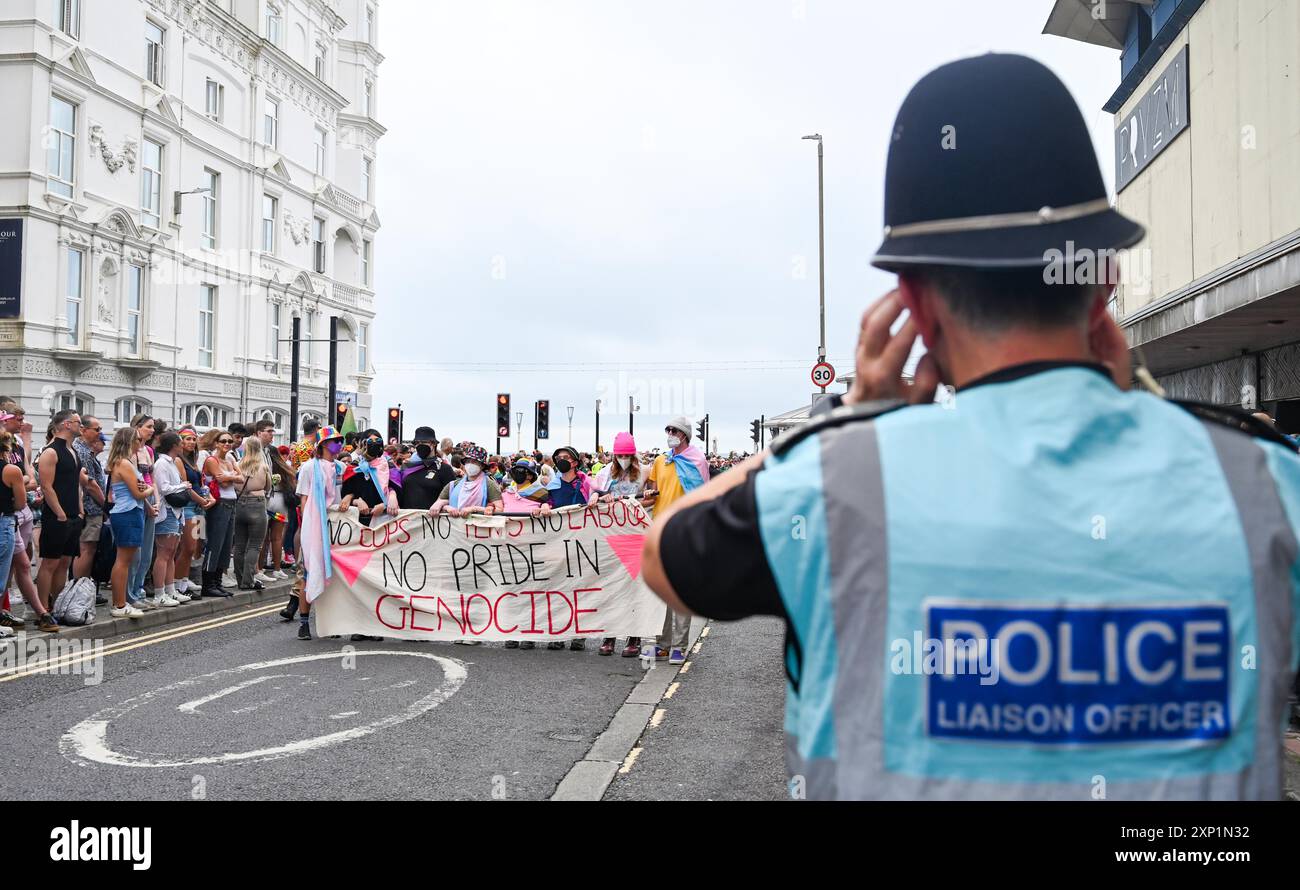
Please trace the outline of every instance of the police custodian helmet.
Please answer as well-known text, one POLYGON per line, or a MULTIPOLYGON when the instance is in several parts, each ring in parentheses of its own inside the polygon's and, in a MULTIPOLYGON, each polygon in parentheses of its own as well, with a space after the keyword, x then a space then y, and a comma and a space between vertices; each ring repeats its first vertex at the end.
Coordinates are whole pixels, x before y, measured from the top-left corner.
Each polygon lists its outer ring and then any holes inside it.
POLYGON ((1011 268, 1046 266, 1052 251, 1098 251, 1130 247, 1144 237, 1144 227, 1112 210, 1087 127, 1067 88, 1047 67, 1025 56, 990 54, 946 64, 916 83, 901 107, 893 130, 886 175, 884 239, 871 263, 890 272, 916 266, 1011 268))

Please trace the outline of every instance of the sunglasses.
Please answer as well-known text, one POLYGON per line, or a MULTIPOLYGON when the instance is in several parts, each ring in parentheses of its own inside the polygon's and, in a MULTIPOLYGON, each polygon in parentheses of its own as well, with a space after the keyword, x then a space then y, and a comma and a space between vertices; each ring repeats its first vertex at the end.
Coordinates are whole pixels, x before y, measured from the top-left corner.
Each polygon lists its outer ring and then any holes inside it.
POLYGON ((233 439, 217 439, 218 444, 233 444, 233 439))

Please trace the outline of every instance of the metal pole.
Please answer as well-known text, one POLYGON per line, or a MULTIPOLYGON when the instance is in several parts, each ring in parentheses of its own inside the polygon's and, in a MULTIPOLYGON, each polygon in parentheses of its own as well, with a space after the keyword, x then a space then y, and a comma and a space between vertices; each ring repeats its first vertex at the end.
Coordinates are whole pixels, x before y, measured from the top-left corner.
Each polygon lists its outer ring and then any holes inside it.
POLYGON ((575 406, 567 406, 568 424, 568 437, 566 441, 572 444, 573 441, 572 436, 572 421, 575 409, 575 406))
POLYGON ((820 137, 817 141, 818 148, 819 219, 819 271, 820 311, 820 336, 818 356, 819 360, 824 360, 826 355, 825 310, 824 246, 824 210, 823 167, 823 144, 820 137))
POLYGON ((595 425, 595 449, 598 454, 600 451, 600 408, 601 400, 597 399, 596 402, 595 425))
POLYGON ((326 417, 333 419, 335 401, 337 394, 336 388, 337 380, 338 324, 338 317, 331 315, 329 322, 329 335, 330 339, 329 350, 328 390, 327 397, 326 417))
POLYGON ((765 447, 765 415, 760 415, 760 422, 759 432, 760 436, 760 451, 765 447))
POLYGON ((538 431, 539 413, 539 404, 535 401, 534 408, 534 451, 538 451, 538 444, 539 440, 537 435, 538 431))
POLYGON ((516 412, 517 424, 517 450, 522 450, 521 437, 523 413, 522 411, 516 412))
POLYGON ((289 439, 291 443, 297 441, 299 413, 300 346, 300 316, 293 316, 291 324, 291 377, 289 439))
POLYGON ((634 434, 633 423, 633 397, 629 395, 629 435, 634 434))

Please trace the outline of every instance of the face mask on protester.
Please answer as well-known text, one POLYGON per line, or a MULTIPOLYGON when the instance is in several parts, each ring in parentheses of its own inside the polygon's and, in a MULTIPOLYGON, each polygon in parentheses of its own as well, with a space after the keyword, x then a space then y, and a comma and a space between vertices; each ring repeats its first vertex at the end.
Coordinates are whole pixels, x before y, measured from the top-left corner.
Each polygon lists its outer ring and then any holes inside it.
POLYGON ((565 459, 560 459, 555 462, 556 469, 562 474, 570 472, 573 466, 569 460, 565 459))
POLYGON ((416 452, 421 460, 426 460, 432 453, 432 446, 427 443, 419 443, 416 447, 416 452))
POLYGON ((367 442, 365 453, 368 458, 373 459, 380 457, 383 453, 383 443, 378 440, 371 440, 367 442))
POLYGON ((338 440, 332 440, 325 443, 325 451, 331 455, 337 456, 343 448, 343 443, 338 440))
POLYGON ((682 440, 677 436, 671 435, 667 438, 668 448, 674 449, 680 446, 682 440))
POLYGON ((517 484, 522 485, 526 484, 529 473, 526 469, 519 467, 511 470, 511 477, 517 484))
POLYGON ((630 466, 631 461, 631 457, 618 457, 617 461, 620 467, 625 470, 630 466))
POLYGON ((466 462, 463 467, 467 476, 472 479, 477 477, 481 473, 482 469, 479 465, 466 462))

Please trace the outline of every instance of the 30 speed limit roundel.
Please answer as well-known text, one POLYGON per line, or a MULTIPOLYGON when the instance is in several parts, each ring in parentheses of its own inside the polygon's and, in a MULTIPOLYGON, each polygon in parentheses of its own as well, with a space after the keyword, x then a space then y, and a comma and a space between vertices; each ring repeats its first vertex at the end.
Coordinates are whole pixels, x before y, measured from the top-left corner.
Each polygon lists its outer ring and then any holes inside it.
POLYGON ((811 375, 813 383, 817 386, 824 389, 832 383, 835 379, 835 371, 832 365, 826 362, 819 362, 813 367, 811 375))

